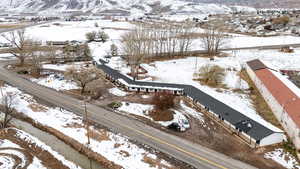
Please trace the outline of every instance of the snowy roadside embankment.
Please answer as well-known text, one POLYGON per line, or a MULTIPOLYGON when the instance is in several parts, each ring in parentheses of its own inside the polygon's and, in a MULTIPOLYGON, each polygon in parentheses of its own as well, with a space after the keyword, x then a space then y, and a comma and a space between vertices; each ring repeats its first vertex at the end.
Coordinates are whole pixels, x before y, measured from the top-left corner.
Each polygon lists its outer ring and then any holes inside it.
POLYGON ((42 105, 36 102, 32 96, 25 94, 16 88, 7 85, 1 89, 3 89, 4 94, 8 93, 16 95, 15 96, 14 102, 13 106, 17 111, 22 113, 33 120, 47 127, 52 128, 65 135, 75 140, 81 144, 85 147, 98 154, 102 156, 108 160, 127 169, 140 169, 155 168, 159 166, 163 166, 165 168, 172 168, 170 163, 160 158, 154 154, 130 142, 128 138, 119 134, 116 134, 106 130, 102 129, 97 129, 92 126, 89 127, 90 144, 87 145, 88 136, 87 138, 87 131, 84 123, 82 117, 78 116, 73 113, 63 109, 57 107, 53 108, 42 105), (155 166, 151 165, 144 160, 146 158, 157 162, 155 166))
POLYGON ((69 90, 75 89, 79 89, 79 87, 76 83, 69 80, 64 79, 64 75, 52 74, 45 77, 40 78, 36 79, 33 79, 35 78, 29 79, 33 82, 46 87, 54 89, 58 91, 69 90))
POLYGON ((52 157, 47 158, 54 158, 60 162, 64 166, 71 169, 82 169, 72 162, 67 160, 61 155, 55 151, 50 147, 35 137, 25 132, 15 128, 8 128, 6 134, 11 132, 10 130, 14 132, 14 136, 16 140, 22 140, 21 142, 15 143, 10 140, 6 139, 0 139, 0 168, 14 168, 15 165, 20 168, 37 169, 37 168, 42 169, 48 168, 42 164, 46 162, 44 157, 42 156, 44 152, 49 152, 52 157), (27 144, 30 148, 30 150, 25 149, 27 144), (40 149, 38 150, 32 150, 31 148, 36 149, 40 149), (40 155, 35 154, 39 151, 40 155), (33 153, 28 154, 31 150, 33 153), (32 147, 29 145, 35 145, 32 147), (40 150, 43 151, 41 154, 40 150))
POLYGON ((295 158, 288 153, 287 153, 282 149, 276 149, 276 150, 266 153, 265 152, 264 158, 268 159, 272 159, 274 161, 278 163, 284 167, 288 169, 300 169, 300 165, 295 158))

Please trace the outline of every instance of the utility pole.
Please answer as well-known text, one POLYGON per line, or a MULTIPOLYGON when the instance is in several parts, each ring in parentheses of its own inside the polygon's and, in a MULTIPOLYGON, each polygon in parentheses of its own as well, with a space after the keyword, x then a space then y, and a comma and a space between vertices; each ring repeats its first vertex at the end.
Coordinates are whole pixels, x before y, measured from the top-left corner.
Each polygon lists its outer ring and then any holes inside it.
POLYGON ((85 121, 86 125, 85 123, 86 128, 88 141, 87 144, 90 145, 90 141, 89 128, 88 119, 88 115, 86 103, 87 99, 85 97, 84 101, 84 105, 85 117, 85 121))
MULTIPOLYGON (((87 106, 86 104, 88 103, 86 103, 89 99, 90 98, 86 97, 84 99, 84 104, 85 118, 85 123, 87 134, 87 140, 88 138, 87 143, 87 145, 90 146, 90 135, 89 128, 88 115, 87 106)), ((92 161, 89 157, 90 165, 90 169, 92 169, 92 161)))

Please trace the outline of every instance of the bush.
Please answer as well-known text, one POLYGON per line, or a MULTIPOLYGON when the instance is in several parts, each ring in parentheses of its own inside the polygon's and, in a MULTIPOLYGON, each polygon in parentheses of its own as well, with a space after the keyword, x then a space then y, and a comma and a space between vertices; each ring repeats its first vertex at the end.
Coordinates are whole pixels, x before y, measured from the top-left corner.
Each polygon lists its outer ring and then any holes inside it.
POLYGON ((297 157, 297 154, 296 149, 294 145, 291 140, 288 139, 287 141, 283 143, 283 146, 284 150, 288 152, 294 156, 297 157))
POLYGON ((152 101, 152 103, 155 107, 156 110, 158 110, 162 111, 167 110, 174 107, 175 105, 175 96, 173 94, 167 93, 156 93, 154 97, 153 96, 151 103, 152 101))
POLYGON ((99 41, 104 43, 105 42, 109 39, 108 33, 107 35, 104 31, 99 31, 97 35, 96 36, 97 40, 99 40, 99 41))
POLYGON ((289 23, 290 18, 287 16, 282 16, 277 18, 276 18, 272 20, 272 23, 275 24, 285 24, 289 23))
POLYGON ((117 56, 118 54, 118 47, 114 44, 112 44, 111 47, 111 56, 117 56))
POLYGON ((86 39, 90 42, 95 41, 97 33, 94 31, 92 32, 90 32, 86 33, 86 39))
POLYGON ((108 107, 112 108, 113 109, 117 109, 121 107, 122 105, 122 103, 118 102, 113 102, 109 104, 108 103, 108 107))
POLYGON ((224 70, 224 69, 216 65, 214 66, 207 65, 205 66, 200 68, 198 76, 199 80, 203 83, 209 86, 216 87, 220 85, 221 85, 225 75, 224 70))

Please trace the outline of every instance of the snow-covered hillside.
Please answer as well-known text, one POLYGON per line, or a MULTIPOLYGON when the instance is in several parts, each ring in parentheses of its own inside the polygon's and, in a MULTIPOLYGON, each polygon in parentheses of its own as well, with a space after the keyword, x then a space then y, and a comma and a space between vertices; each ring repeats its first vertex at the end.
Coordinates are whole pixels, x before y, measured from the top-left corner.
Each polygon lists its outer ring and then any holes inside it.
MULTIPOLYGON (((95 13, 103 11, 112 10, 119 10, 129 12, 132 14, 141 13, 153 12, 162 13, 196 13, 200 14, 213 13, 220 13, 229 12, 236 9, 223 5, 200 3, 188 2, 185 0, 166 0, 162 1, 154 0, 0 0, 0 11, 23 12, 42 12, 47 13, 60 12, 68 10, 79 10, 85 12, 91 12, 95 13)), ((241 8, 239 9, 248 11, 250 8, 241 8)))

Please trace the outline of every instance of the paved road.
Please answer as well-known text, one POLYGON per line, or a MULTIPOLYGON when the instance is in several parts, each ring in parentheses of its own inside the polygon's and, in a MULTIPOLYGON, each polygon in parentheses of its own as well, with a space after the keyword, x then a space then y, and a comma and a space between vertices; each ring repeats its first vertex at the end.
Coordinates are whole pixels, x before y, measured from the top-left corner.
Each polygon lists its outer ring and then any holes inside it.
POLYGON ((29 27, 36 26, 49 23, 56 21, 57 20, 50 20, 52 21, 47 21, 39 22, 35 23, 33 22, 29 24, 14 28, 0 29, 0 33, 8 32, 20 29, 23 29, 29 27))
MULTIPOLYGON (((183 139, 146 125, 139 121, 126 117, 91 104, 87 104, 90 120, 105 126, 130 137, 130 138, 142 143, 150 146, 175 158, 185 162, 197 168, 202 169, 254 169, 254 167, 209 149, 202 146, 183 139)), ((0 63, 0 79, 5 81, 34 96, 50 103, 69 110, 81 116, 85 113, 81 101, 53 90, 41 86, 21 78, 16 74, 8 71, 3 67, 5 63, 0 63)))
MULTIPOLYGON (((300 43, 292 43, 290 44, 286 44, 272 45, 254 46, 247 47, 243 47, 227 48, 219 49, 219 51, 231 51, 248 50, 267 50, 276 49, 280 49, 284 46, 288 46, 296 48, 300 47, 300 43)), ((206 54, 207 52, 207 50, 190 50, 192 51, 184 52, 183 55, 186 56, 193 56, 199 54, 206 54)), ((159 56, 168 56, 171 54, 169 53, 161 53, 153 55, 154 57, 159 56)), ((182 53, 178 52, 176 52, 170 55, 175 56, 182 55, 182 53)), ((118 55, 122 57, 126 57, 129 55, 118 55)))

